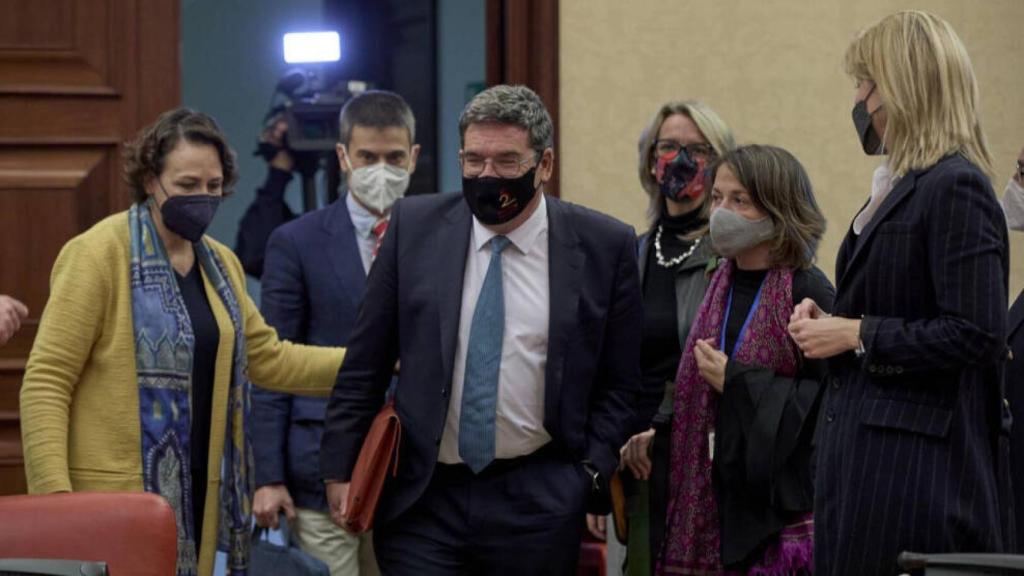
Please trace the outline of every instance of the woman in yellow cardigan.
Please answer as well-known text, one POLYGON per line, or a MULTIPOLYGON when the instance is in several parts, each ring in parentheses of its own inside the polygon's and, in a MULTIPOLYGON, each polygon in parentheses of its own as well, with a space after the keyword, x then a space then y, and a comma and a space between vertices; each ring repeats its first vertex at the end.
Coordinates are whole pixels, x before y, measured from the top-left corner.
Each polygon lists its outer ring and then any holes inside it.
POLYGON ((28 486, 32 493, 71 491, 147 491, 163 495, 175 510, 178 529, 178 575, 212 575, 216 549, 227 552, 229 573, 244 574, 248 563, 253 482, 248 426, 250 381, 266 388, 315 395, 328 395, 344 355, 344 349, 307 347, 280 341, 247 295, 241 264, 230 250, 204 234, 218 205, 236 179, 235 158, 223 134, 208 115, 178 108, 164 114, 127 148, 125 172, 136 199, 129 211, 110 216, 64 245, 51 274, 51 292, 27 366, 21 393, 22 430, 28 486))

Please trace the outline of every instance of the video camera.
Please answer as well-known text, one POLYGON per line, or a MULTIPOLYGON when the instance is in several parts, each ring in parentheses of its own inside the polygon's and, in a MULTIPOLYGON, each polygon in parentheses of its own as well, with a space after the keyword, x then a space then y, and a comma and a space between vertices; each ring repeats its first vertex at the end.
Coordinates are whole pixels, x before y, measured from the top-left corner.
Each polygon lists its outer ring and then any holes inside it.
MULTIPOLYGON (((333 152, 338 139, 338 123, 340 111, 346 101, 353 96, 367 89, 367 83, 360 81, 343 82, 327 90, 315 90, 315 79, 306 70, 296 69, 289 72, 277 83, 272 104, 265 118, 265 127, 270 128, 280 119, 284 119, 288 126, 284 147, 293 153, 304 153, 333 152)), ((268 160, 276 153, 276 146, 261 141, 257 153, 268 160)))
MULTIPOLYGON (((261 139, 254 153, 270 162, 282 147, 293 156, 296 171, 303 176, 303 195, 306 211, 316 206, 315 174, 323 167, 335 168, 334 151, 339 138, 338 127, 340 110, 351 97, 366 90, 368 86, 366 82, 356 80, 340 81, 329 87, 324 87, 324 79, 318 76, 314 68, 306 66, 289 70, 276 84, 264 122, 264 131, 271 130, 283 119, 287 124, 287 131, 280 145, 261 139)), ((284 58, 287 63, 304 65, 317 62, 333 62, 340 58, 339 36, 334 32, 286 33, 284 39, 284 58)), ((329 181, 328 198, 332 192, 329 181)))

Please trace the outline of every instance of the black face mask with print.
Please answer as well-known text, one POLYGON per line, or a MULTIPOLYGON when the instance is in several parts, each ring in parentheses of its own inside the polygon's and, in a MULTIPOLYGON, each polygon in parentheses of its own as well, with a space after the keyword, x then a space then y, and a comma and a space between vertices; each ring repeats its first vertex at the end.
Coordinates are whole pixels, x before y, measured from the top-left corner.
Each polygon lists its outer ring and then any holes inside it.
POLYGON ((537 191, 534 185, 536 167, 529 170, 518 178, 485 177, 463 178, 463 195, 471 211, 480 222, 486 225, 496 225, 508 222, 519 216, 534 197, 537 191))

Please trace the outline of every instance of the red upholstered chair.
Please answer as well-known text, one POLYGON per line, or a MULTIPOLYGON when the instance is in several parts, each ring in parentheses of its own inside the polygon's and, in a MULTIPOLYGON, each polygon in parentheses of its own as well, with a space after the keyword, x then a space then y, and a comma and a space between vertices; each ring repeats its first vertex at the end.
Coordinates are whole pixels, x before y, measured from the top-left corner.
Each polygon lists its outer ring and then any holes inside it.
POLYGON ((177 556, 177 534, 173 510, 163 498, 149 493, 84 493, 25 495, 0 497, 0 558, 63 559, 106 562, 111 575, 154 576, 174 576, 177 556))

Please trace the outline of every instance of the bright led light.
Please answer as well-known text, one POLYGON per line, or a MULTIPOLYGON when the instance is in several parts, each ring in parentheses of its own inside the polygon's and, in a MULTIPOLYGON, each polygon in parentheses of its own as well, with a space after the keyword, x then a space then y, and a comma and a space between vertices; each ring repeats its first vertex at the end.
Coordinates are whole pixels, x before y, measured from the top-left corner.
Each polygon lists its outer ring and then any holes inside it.
POLYGON ((331 62, 340 60, 340 39, 337 32, 307 32, 303 33, 288 33, 284 35, 283 40, 285 62, 290 63, 331 62))

